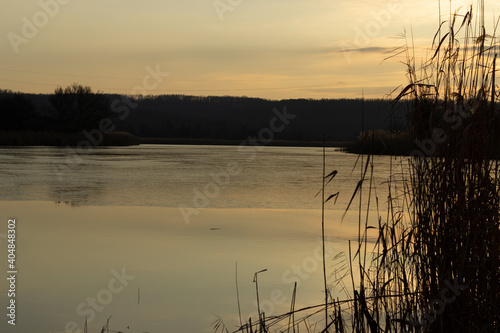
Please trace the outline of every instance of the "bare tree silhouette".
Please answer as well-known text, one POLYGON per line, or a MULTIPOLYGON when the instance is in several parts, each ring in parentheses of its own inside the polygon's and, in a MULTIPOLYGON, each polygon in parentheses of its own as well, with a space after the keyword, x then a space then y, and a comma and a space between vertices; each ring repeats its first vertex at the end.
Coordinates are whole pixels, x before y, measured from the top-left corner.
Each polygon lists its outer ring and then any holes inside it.
POLYGON ((61 131, 66 132, 77 132, 85 129, 89 130, 98 127, 101 120, 111 115, 111 105, 107 96, 99 92, 94 93, 90 87, 75 83, 65 88, 59 87, 55 91, 49 98, 51 104, 50 111, 56 123, 57 128, 61 131))

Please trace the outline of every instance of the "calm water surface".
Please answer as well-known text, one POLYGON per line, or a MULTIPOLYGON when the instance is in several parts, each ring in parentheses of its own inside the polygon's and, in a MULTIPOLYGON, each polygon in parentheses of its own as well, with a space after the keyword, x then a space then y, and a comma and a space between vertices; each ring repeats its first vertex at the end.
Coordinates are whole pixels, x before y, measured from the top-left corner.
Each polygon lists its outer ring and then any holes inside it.
MULTIPOLYGON (((293 282, 298 281, 297 307, 321 303, 321 263, 317 258, 321 228, 320 198, 313 198, 321 186, 322 148, 266 147, 259 151, 231 146, 184 146, 142 145, 137 147, 95 148, 86 154, 75 154, 64 148, 42 147, 0 148, 0 244, 4 258, 0 267, 6 277, 7 244, 5 237, 8 218, 17 218, 17 326, 8 325, 5 313, 0 324, 0 332, 79 332, 87 316, 89 332, 97 332, 111 315, 111 330, 129 332, 211 332, 210 324, 220 315, 230 329, 234 329, 239 321, 235 285, 235 265, 237 261, 242 317, 256 317, 254 272, 267 268, 259 277, 260 300, 267 316, 288 310, 293 282)), ((358 157, 329 149, 327 153, 327 171, 339 170, 330 187, 330 193, 341 192, 337 203, 329 205, 327 214, 328 252, 331 260, 346 248, 347 240, 355 237, 358 226, 350 214, 340 226, 340 218, 360 177, 360 168, 353 169, 358 157)), ((389 178, 392 163, 397 166, 399 162, 388 157, 378 157, 375 161, 374 181, 381 203, 387 197, 384 182, 389 178)), ((6 284, 0 284, 0 303, 8 303, 6 284)))

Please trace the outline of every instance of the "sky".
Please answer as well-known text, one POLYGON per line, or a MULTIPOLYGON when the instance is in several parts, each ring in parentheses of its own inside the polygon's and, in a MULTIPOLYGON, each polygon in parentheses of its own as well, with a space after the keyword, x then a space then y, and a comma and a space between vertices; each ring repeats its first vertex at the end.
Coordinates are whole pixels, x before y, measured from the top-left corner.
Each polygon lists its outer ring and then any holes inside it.
MULTIPOLYGON (((399 86, 406 83, 405 68, 400 57, 385 60, 395 48, 405 45, 404 34, 424 56, 438 27, 440 3, 436 0, 144 0, 0 0, 0 88, 32 93, 52 93, 56 87, 77 83, 90 86, 94 91, 125 94, 179 94, 209 96, 245 96, 271 99, 310 98, 383 98, 399 86)), ((454 0, 441 4, 441 14, 444 19, 461 6, 463 12, 471 1, 454 0)), ((500 1, 485 0, 486 22, 491 25, 500 14, 500 1)))

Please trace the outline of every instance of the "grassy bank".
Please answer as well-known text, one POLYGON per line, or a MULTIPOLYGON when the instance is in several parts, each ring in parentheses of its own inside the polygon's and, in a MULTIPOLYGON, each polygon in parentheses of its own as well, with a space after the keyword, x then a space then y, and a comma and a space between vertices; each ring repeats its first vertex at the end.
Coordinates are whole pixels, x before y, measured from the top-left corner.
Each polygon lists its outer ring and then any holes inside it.
MULTIPOLYGON (((31 132, 33 131, 0 131, 0 146, 77 146, 85 142, 89 142, 100 138, 89 138, 81 133, 31 132)), ((238 146, 247 141, 235 140, 203 139, 199 138, 141 138, 125 132, 116 132, 109 134, 104 134, 98 146, 126 146, 143 144, 204 145, 223 145, 238 146)), ((265 146, 313 147, 323 147, 323 142, 317 141, 303 141, 273 140, 265 146)), ((349 146, 350 142, 338 142, 330 141, 324 143, 328 147, 344 148, 349 146)))
POLYGON ((88 138, 82 132, 72 133, 42 132, 21 131, 2 131, 0 134, 0 146, 77 146, 81 145, 102 146, 127 146, 140 144, 140 139, 131 134, 124 132, 117 132, 109 134, 103 134, 102 139, 100 137, 88 138))
MULTIPOLYGON (((234 140, 204 139, 195 138, 140 138, 140 144, 167 144, 190 145, 225 145, 238 146, 248 141, 234 140)), ((324 142, 316 141, 303 141, 281 140, 274 140, 265 145, 268 146, 279 146, 302 147, 322 147, 324 142)), ((346 148, 351 142, 344 142, 330 141, 324 143, 328 147, 346 148)))

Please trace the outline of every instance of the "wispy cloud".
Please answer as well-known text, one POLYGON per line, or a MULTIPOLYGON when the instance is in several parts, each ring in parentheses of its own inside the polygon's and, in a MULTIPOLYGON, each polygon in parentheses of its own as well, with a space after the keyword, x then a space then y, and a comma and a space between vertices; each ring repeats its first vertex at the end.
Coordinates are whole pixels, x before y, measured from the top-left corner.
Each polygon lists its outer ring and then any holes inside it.
POLYGON ((314 51, 315 54, 320 55, 331 55, 345 52, 349 52, 372 53, 388 53, 392 51, 396 48, 392 47, 376 46, 372 46, 370 47, 365 47, 345 49, 339 47, 335 47, 318 50, 314 51))

